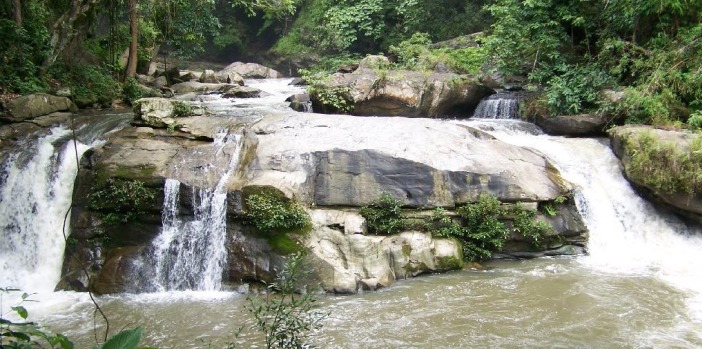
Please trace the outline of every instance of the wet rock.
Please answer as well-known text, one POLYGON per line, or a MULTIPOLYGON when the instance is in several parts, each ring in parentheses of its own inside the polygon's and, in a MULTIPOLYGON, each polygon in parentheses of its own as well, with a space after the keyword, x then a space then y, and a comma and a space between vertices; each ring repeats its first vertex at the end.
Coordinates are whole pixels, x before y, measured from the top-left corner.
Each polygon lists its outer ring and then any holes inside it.
POLYGON ((61 111, 75 111, 75 107, 69 98, 50 95, 42 93, 37 93, 18 97, 5 104, 6 116, 0 117, 0 121, 11 122, 18 122, 61 111))
POLYGON ((175 84, 171 86, 175 93, 182 94, 194 92, 200 94, 204 94, 216 92, 218 93, 226 89, 231 88, 235 85, 228 84, 224 83, 203 83, 195 81, 184 82, 175 84))
POLYGON ((311 102, 309 94, 306 93, 296 94, 289 97, 284 101, 290 102, 289 107, 294 110, 300 112, 309 112, 311 109, 311 102))
POLYGON ((262 91, 259 89, 253 87, 233 85, 233 86, 227 88, 223 90, 222 98, 256 98, 260 97, 262 91))
POLYGON ((218 76, 227 75, 234 76, 237 74, 244 78, 262 79, 267 78, 279 78, 283 77, 282 74, 275 70, 266 67, 259 64, 253 63, 234 62, 218 72, 218 76))
POLYGON ((188 115, 180 115, 181 111, 179 111, 179 103, 186 105, 190 105, 189 102, 162 98, 143 98, 138 100, 134 104, 135 120, 141 122, 145 125, 157 128, 165 128, 177 124, 176 118, 182 117, 188 115))
POLYGON ((541 127, 544 132, 551 135, 558 135, 578 137, 591 137, 604 136, 610 120, 609 116, 590 114, 582 114, 578 115, 572 115, 548 117, 538 117, 534 122, 541 127))
MULTIPOLYGON (((202 74, 198 80, 199 82, 204 83, 220 83, 225 82, 227 81, 219 81, 216 76, 214 71, 212 70, 205 70, 202 74)), ((231 83, 232 82, 227 82, 229 83, 231 83)))

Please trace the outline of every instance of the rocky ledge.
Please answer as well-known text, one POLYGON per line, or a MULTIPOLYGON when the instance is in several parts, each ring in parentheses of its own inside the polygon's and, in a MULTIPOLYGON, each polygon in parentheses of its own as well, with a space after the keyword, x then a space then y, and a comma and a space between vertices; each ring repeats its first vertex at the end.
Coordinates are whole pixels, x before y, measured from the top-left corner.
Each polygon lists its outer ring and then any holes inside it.
MULTIPOLYGON (((193 215, 193 197, 198 189, 213 188, 235 156, 238 166, 223 186, 227 192, 227 248, 229 255, 223 283, 234 286, 240 282, 269 282, 281 266, 284 253, 275 242, 252 231, 245 218, 247 194, 263 190, 272 190, 301 205, 310 217, 310 228, 289 236, 307 251, 316 277, 327 291, 345 293, 388 286, 396 280, 421 274, 461 268, 463 264, 460 244, 457 240, 434 237, 416 226, 388 236, 369 235, 365 220, 358 212, 361 207, 372 203, 383 195, 388 195, 401 203, 404 214, 427 216, 435 208, 445 208, 449 212, 462 205, 475 202, 484 194, 492 195, 503 203, 520 204, 532 210, 548 205, 554 208, 549 214, 536 210, 536 220, 549 222, 553 228, 538 249, 517 232, 513 233, 503 251, 507 256, 528 257, 550 254, 583 254, 587 231, 571 200, 562 200, 570 196, 571 186, 539 152, 503 143, 483 131, 448 121, 414 118, 365 118, 289 112, 271 113, 253 124, 242 124, 234 118, 199 116, 163 117, 179 124, 175 129, 165 122, 148 127, 131 127, 110 135, 108 142, 88 154, 78 177, 71 223, 75 241, 67 250, 61 289, 92 289, 98 293, 140 292, 136 276, 144 272, 136 267, 161 229, 160 213, 163 206, 163 186, 167 178, 177 179, 183 188, 179 211, 184 215, 193 215), (128 224, 105 225, 105 215, 96 208, 94 192, 110 180, 140 181, 157 200, 141 203, 140 216, 128 224), (217 134, 224 127, 237 135, 238 142, 219 143, 217 134), (89 265, 92 283, 79 271, 81 263, 89 265)), ((144 124, 143 113, 138 113, 135 123, 144 124)))

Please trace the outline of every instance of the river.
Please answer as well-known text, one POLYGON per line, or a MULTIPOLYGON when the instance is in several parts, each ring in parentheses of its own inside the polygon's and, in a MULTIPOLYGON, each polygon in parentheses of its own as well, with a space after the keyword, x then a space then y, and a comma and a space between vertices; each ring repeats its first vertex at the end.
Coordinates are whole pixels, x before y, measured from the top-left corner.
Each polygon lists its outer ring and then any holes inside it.
MULTIPOLYGON (((467 124, 487 131, 503 141, 535 149, 545 154, 576 187, 577 205, 590 231, 588 256, 512 261, 491 261, 479 270, 467 270, 400 281, 388 288, 352 296, 320 295, 320 309, 330 313, 320 330, 312 334, 311 343, 321 348, 536 348, 702 348, 702 269, 697 266, 697 255, 702 249, 702 238, 697 230, 658 212, 635 193, 623 177, 620 168, 605 139, 569 139, 542 135, 534 126, 513 120, 477 121, 446 120, 447 123, 467 124)), ((141 344, 167 348, 220 348, 229 342, 236 342, 243 348, 262 347, 260 335, 250 329, 254 319, 245 311, 246 296, 235 292, 207 291, 171 291, 159 293, 110 295, 98 298, 113 330, 143 325, 146 339, 141 344), (243 325, 243 330, 236 339, 235 334, 243 325)), ((32 319, 73 338, 79 349, 94 346, 94 308, 86 294, 71 292, 51 292, 52 285, 44 285, 34 297, 40 302, 26 304, 32 319)), ((267 97, 234 105, 238 113, 251 106, 256 116, 265 114, 265 103, 282 104, 278 98, 296 90, 282 87, 290 80, 250 82, 268 93, 267 97)), ((26 270, 14 280, 38 280, 27 276, 33 270, 26 270)), ((0 203, 0 214, 8 214, 8 200, 0 203)), ((3 312, 12 301, 11 295, 6 297, 3 312)), ((97 320, 97 331, 105 327, 97 320)), ((58 176, 47 175, 47 182, 58 176)), ((7 246, 2 255, 10 255, 7 246)), ((28 287, 35 284, 21 281, 28 287)), ((0 281, 9 280, 6 274, 0 281)))

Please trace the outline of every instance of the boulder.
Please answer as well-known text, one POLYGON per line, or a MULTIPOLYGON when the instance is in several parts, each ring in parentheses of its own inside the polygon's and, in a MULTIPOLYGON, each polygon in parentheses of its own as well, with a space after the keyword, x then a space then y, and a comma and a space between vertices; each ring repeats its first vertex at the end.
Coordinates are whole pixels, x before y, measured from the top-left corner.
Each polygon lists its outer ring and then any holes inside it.
POLYGON ((315 112, 335 113, 339 111, 328 96, 332 95, 345 99, 351 106, 349 114, 367 116, 388 116, 431 117, 452 116, 467 117, 471 115, 481 99, 493 93, 493 90, 481 84, 473 77, 448 73, 428 73, 396 70, 382 71, 364 68, 364 66, 375 64, 371 56, 364 58, 368 61, 352 74, 335 73, 320 86, 316 86, 311 96, 315 112))
POLYGON ((166 77, 164 76, 160 76, 156 78, 155 78, 153 82, 153 86, 157 88, 161 88, 169 85, 166 77))
POLYGON ((275 70, 266 67, 259 64, 253 63, 234 62, 218 72, 218 76, 227 75, 231 75, 233 80, 234 74, 237 74, 244 78, 260 79, 269 78, 283 78, 282 74, 275 70))
POLYGON ((143 98, 138 100, 134 103, 135 121, 143 122, 146 125, 157 128, 165 128, 176 124, 176 118, 186 116, 188 115, 179 115, 181 106, 181 105, 186 107, 191 105, 189 102, 155 97, 143 98))
POLYGON ((679 215, 697 222, 702 222, 702 198, 695 189, 700 187, 697 173, 693 173, 698 163, 690 152, 693 143, 702 141, 698 133, 657 129, 649 126, 635 125, 627 125, 613 128, 609 132, 612 148, 614 152, 621 160, 626 177, 638 190, 640 194, 662 207, 672 211, 679 215), (645 156, 645 168, 636 168, 635 162, 637 156, 645 156), (685 159, 693 163, 689 166, 683 165, 685 159))
POLYGON ((327 227, 314 230, 307 236, 305 244, 309 248, 314 272, 320 281, 323 289, 330 292, 350 294, 355 293, 362 289, 375 289, 392 285, 397 280, 432 272, 460 269, 463 265, 461 247, 455 240, 433 238, 428 234, 417 232, 407 232, 390 236, 367 236, 358 234, 348 235, 327 227))
POLYGON ((267 117, 251 127, 247 137, 256 139, 246 141, 256 143, 255 157, 244 173, 250 185, 268 185, 278 188, 284 188, 305 202, 317 206, 362 206, 370 203, 386 192, 410 207, 452 207, 458 204, 476 201, 481 193, 489 193, 506 202, 522 201, 527 202, 548 201, 565 194, 572 188, 542 155, 534 151, 502 142, 479 130, 438 120, 414 118, 358 118, 342 115, 331 118, 316 114, 294 114, 267 117))
POLYGON ((216 83, 227 82, 225 81, 219 81, 216 76, 214 71, 212 70, 205 70, 202 74, 198 80, 199 82, 204 83, 216 83))
POLYGON ((312 106, 309 94, 307 93, 300 93, 302 94, 297 94, 289 96, 285 101, 290 102, 289 107, 294 110, 300 112, 312 112, 312 106))
MULTIPOLYGON (((353 72, 359 69, 387 69, 391 63, 387 57, 380 55, 368 55, 361 60, 356 68, 349 72, 353 72)), ((345 73, 347 71, 339 71, 345 73)))
POLYGON ((224 83, 237 85, 244 86, 245 84, 244 78, 242 76, 235 72, 217 71, 219 72, 215 72, 215 76, 217 80, 224 83))
POLYGON ((593 137, 604 136, 610 120, 606 115, 586 114, 572 115, 548 117, 540 117, 536 118, 535 123, 542 128, 545 133, 552 135, 558 135, 578 137, 593 137))
POLYGON ((223 90, 222 98, 258 98, 261 94, 261 90, 253 87, 234 85, 223 90))
POLYGON ((18 97, 6 103, 5 108, 8 115, 2 117, 2 121, 13 122, 20 122, 56 112, 65 111, 75 111, 75 106, 69 98, 50 95, 42 93, 37 93, 18 97))
POLYGON ((293 78, 291 82, 288 84, 291 86, 305 86, 309 84, 301 77, 295 77, 297 78, 293 78))

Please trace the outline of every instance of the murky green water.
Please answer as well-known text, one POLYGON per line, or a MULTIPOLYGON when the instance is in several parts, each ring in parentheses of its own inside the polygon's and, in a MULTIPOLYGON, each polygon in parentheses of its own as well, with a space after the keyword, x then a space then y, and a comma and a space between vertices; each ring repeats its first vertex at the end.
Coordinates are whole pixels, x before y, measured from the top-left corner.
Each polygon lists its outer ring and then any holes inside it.
MULTIPOLYGON (((321 330, 313 334, 311 342, 321 348, 663 348, 702 348, 702 322, 688 314, 688 295, 648 276, 611 274, 592 271, 581 263, 581 259, 546 259, 527 261, 506 261, 489 263, 487 271, 463 271, 402 281, 387 289, 353 296, 321 296, 322 309, 331 313, 321 330)), ((253 321, 244 309, 245 296, 232 293, 192 293, 114 296, 102 299, 104 309, 110 318, 112 329, 140 325, 145 327, 146 344, 167 348, 205 348, 209 344, 218 349, 234 339, 233 335, 240 326, 246 327, 237 341, 244 348, 260 347, 261 336, 247 328, 253 321)), ((93 342, 92 319, 93 307, 83 299, 67 309, 60 305, 64 313, 47 316, 43 322, 80 340, 79 347, 89 347, 93 342)))

